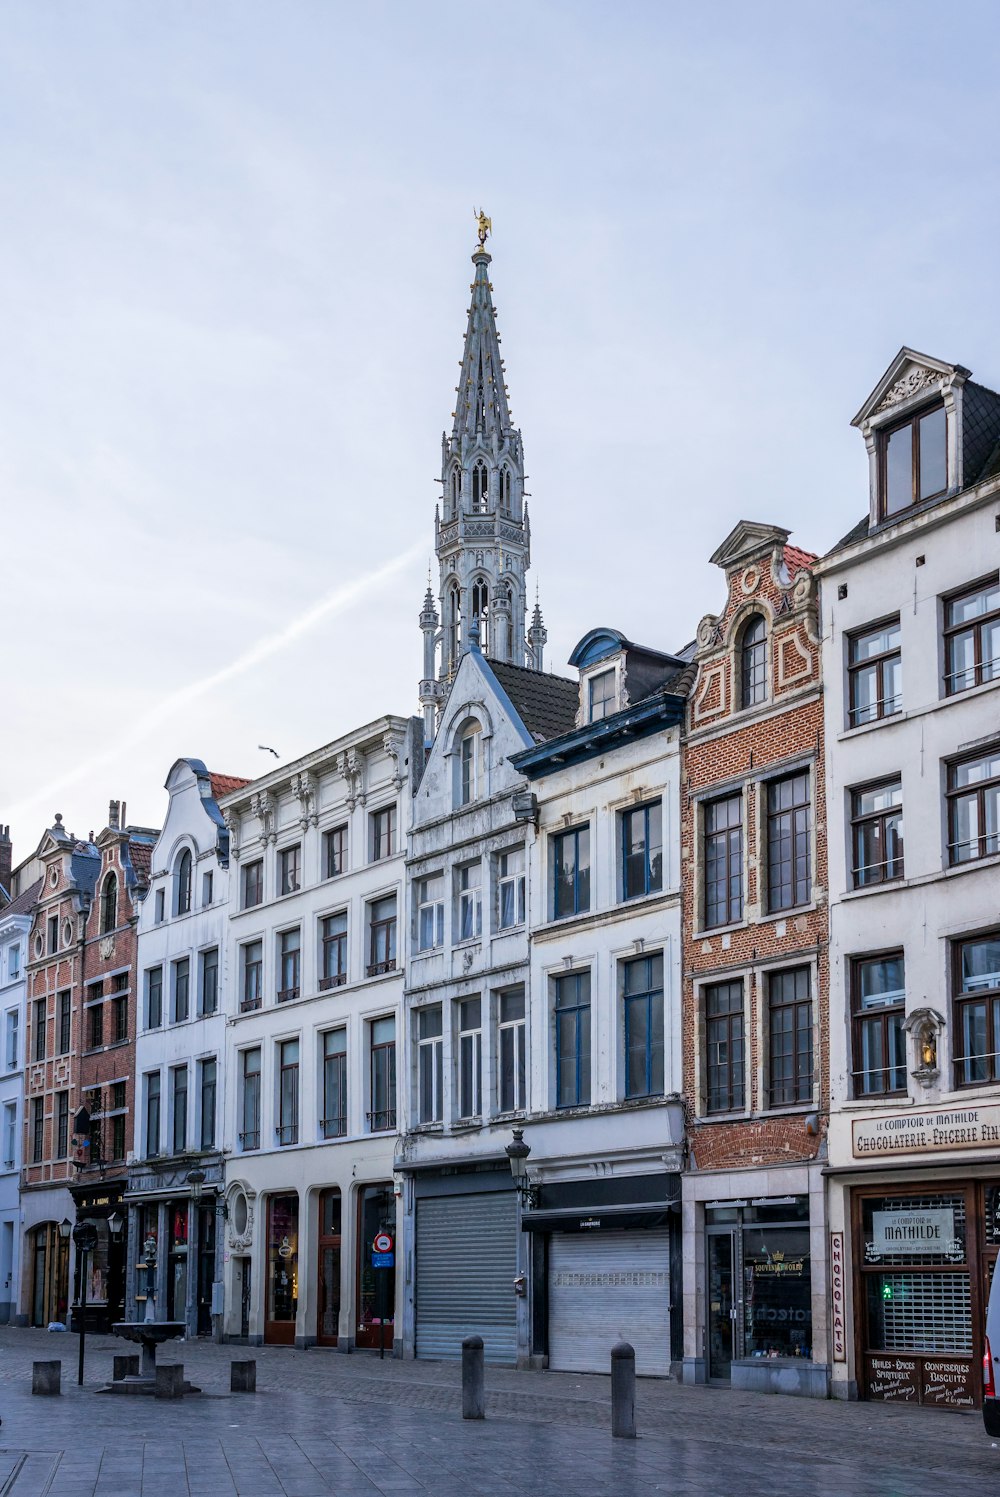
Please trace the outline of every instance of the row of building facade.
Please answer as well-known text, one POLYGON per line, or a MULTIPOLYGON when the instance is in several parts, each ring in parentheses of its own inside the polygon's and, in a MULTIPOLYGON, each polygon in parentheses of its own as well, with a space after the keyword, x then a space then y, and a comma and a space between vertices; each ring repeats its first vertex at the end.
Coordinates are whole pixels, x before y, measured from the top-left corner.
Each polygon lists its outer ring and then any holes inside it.
POLYGON ((67 1321, 82 1291, 69 1228, 82 1217, 98 1223, 98 1246, 86 1262, 88 1318, 98 1328, 143 1312, 142 1244, 155 1239, 157 1313, 220 1339, 454 1358, 465 1334, 482 1334, 489 1359, 524 1366, 601 1371, 622 1335, 636 1346, 639 1372, 752 1388, 963 1407, 976 1404, 985 1298, 1000 1238, 1000 399, 962 369, 903 348, 856 417, 872 464, 868 514, 826 557, 797 549, 783 527, 741 521, 712 556, 724 576, 721 604, 680 647, 646 648, 601 625, 583 634, 566 676, 545 672, 542 612, 526 617, 530 543, 521 436, 511 425, 484 244, 480 243, 435 531, 440 587, 424 599, 421 717, 386 716, 254 781, 214 774, 192 757, 172 765, 162 830, 130 826, 116 801, 101 834, 78 838, 57 818, 29 859, 0 866, 0 1007, 3 1013, 0 1317, 36 1325, 67 1321))

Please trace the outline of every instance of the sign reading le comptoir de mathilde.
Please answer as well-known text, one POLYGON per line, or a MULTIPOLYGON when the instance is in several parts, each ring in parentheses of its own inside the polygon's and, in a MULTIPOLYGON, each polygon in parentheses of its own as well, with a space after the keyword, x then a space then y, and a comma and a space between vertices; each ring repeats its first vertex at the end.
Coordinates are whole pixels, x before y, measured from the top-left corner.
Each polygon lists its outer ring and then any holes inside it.
POLYGON ((1000 1104, 995 1103, 944 1110, 915 1111, 852 1120, 852 1147, 855 1158, 871 1158, 909 1153, 993 1146, 1000 1144, 1000 1104))

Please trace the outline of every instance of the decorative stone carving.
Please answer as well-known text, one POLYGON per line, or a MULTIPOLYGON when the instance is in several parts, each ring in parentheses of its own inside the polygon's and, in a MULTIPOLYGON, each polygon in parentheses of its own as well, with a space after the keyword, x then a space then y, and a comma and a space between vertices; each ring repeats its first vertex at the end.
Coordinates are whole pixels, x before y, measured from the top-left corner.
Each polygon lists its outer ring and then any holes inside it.
POLYGON ((904 1019, 903 1030, 913 1035, 918 1066, 910 1073, 925 1088, 934 1085, 940 1074, 938 1063, 938 1038, 946 1022, 945 1017, 937 1010, 929 1006, 915 1009, 904 1019))
POLYGON ((813 654, 802 644, 797 627, 793 624, 790 629, 785 631, 776 643, 778 662, 778 686, 782 688, 801 681, 813 673, 813 654))
POLYGON ((275 800, 270 791, 265 790, 256 793, 250 798, 250 811, 259 818, 261 825, 261 840, 267 843, 273 843, 277 840, 275 800))
POLYGON ((107 935, 102 938, 99 946, 100 956, 103 961, 109 961, 113 959, 115 952, 115 940, 113 935, 107 935))
POLYGON ((339 754, 337 760, 337 768, 347 784, 346 800, 349 810, 353 811, 357 805, 364 806, 366 802, 365 773, 365 756, 354 748, 339 754))
POLYGON ((309 825, 318 826, 318 816, 315 778, 310 771, 302 771, 292 776, 291 787, 300 804, 300 826, 304 832, 309 825))
POLYGON ((242 1182, 236 1182, 228 1189, 226 1200, 228 1209, 227 1234, 229 1250, 237 1252, 248 1252, 252 1245, 255 1210, 254 1205, 256 1194, 252 1187, 242 1182))
POLYGON ((942 375, 937 371, 911 365, 909 370, 888 391, 877 408, 876 415, 902 402, 923 389, 942 380, 942 375))
POLYGON ((403 740, 398 734, 388 733, 384 737, 382 747, 386 754, 392 759, 394 767, 392 778, 392 783, 395 789, 399 790, 403 785, 405 777, 402 764, 403 740))
POLYGON ((240 855, 240 839, 242 820, 235 808, 228 808, 223 811, 223 820, 229 836, 230 856, 238 862, 240 855))
POLYGON ((712 648, 721 629, 721 622, 715 615, 705 615, 697 627, 697 640, 700 651, 706 651, 712 648))
POLYGON ((740 586, 744 596, 749 596, 756 591, 760 583, 760 572, 758 567, 752 565, 745 570, 740 580, 740 586))

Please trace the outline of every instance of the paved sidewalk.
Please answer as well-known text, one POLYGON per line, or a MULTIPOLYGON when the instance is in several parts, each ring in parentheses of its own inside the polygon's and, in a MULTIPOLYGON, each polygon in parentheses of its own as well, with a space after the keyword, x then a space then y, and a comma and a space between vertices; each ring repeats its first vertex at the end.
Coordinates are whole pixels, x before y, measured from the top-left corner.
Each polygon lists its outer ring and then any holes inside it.
POLYGON ((637 1442, 612 1441, 609 1430, 609 1377, 487 1369, 487 1421, 477 1425, 460 1419, 460 1372, 456 1364, 400 1362, 328 1351, 219 1347, 199 1342, 172 1344, 162 1360, 179 1360, 204 1394, 175 1404, 97 1394, 123 1345, 112 1338, 90 1338, 85 1389, 76 1388, 76 1336, 0 1329, 0 1497, 313 1497, 495 1497, 561 1497, 605 1493, 620 1497, 722 1493, 742 1497, 949 1497, 995 1490, 1000 1479, 1000 1453, 984 1434, 981 1417, 897 1406, 791 1400, 640 1379, 637 1392, 637 1442), (53 1357, 63 1360, 63 1396, 53 1400, 30 1396, 31 1361, 53 1357), (245 1355, 258 1359, 258 1394, 229 1394, 229 1362, 245 1355))

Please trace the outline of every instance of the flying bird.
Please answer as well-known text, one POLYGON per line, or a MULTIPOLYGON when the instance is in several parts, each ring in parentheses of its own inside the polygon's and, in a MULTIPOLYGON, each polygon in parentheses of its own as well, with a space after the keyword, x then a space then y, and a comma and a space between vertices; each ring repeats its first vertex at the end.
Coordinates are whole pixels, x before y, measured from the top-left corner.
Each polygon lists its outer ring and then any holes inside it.
POLYGON ((269 746, 263 745, 258 745, 259 750, 271 753, 276 758, 280 758, 280 756, 276 750, 269 746))

